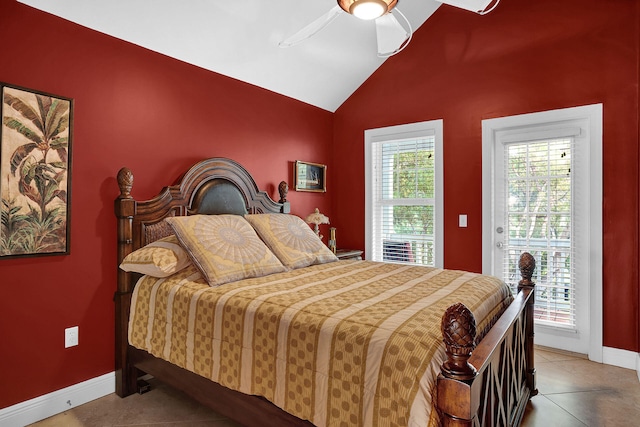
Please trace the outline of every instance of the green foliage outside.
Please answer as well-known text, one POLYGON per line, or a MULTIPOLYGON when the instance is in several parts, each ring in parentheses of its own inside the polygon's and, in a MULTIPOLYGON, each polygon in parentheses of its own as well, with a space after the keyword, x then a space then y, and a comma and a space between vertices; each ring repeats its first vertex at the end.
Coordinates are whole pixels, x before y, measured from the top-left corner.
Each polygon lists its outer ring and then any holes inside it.
POLYGON ((393 206, 393 227, 396 234, 404 236, 415 236, 417 239, 411 241, 412 253, 414 262, 433 266, 435 258, 433 237, 435 232, 435 208, 433 202, 435 198, 435 154, 432 144, 427 144, 425 149, 396 153, 393 157, 393 191, 384 194, 392 194, 394 201, 399 202, 393 206), (402 203, 410 203, 422 199, 430 199, 429 203, 422 202, 412 205, 402 203))
POLYGON ((514 144, 508 148, 508 186, 507 197, 508 215, 507 228, 510 249, 509 262, 513 284, 518 281, 517 265, 519 254, 524 250, 531 252, 537 260, 536 273, 538 306, 545 306, 547 311, 543 316, 552 321, 565 322, 571 293, 571 246, 571 148, 569 139, 565 139, 522 144, 514 144))

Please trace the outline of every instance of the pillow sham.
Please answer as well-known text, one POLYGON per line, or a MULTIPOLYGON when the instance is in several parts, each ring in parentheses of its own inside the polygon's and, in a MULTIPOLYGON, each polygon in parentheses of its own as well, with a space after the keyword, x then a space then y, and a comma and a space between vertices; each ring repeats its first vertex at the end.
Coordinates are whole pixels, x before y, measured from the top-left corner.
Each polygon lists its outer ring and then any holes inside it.
POLYGON ((288 270, 283 265, 261 240, 251 226, 241 215, 198 215, 175 217, 170 217, 165 219, 173 229, 180 242, 210 285, 215 286, 234 281, 254 277, 258 277, 288 270))
POLYGON ((125 257, 120 265, 121 269, 127 272, 134 272, 160 278, 164 278, 181 270, 192 263, 186 251, 183 249, 175 235, 171 235, 151 243, 131 253, 125 257))
POLYGON ((311 265, 337 261, 338 259, 300 217, 294 215, 280 214, 249 214, 244 216, 254 228, 262 239, 285 266, 294 269, 311 265))

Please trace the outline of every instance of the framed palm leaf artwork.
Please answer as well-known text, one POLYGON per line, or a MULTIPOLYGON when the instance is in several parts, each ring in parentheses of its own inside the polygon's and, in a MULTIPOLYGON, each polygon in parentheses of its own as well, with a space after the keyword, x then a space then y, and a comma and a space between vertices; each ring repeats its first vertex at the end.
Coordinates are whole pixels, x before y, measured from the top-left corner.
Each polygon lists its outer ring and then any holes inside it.
POLYGON ((70 206, 71 138, 73 103, 71 99, 0 83, 2 101, 0 108, 2 119, 2 128, 0 134, 0 190, 1 200, 0 257, 10 257, 70 254, 70 206))

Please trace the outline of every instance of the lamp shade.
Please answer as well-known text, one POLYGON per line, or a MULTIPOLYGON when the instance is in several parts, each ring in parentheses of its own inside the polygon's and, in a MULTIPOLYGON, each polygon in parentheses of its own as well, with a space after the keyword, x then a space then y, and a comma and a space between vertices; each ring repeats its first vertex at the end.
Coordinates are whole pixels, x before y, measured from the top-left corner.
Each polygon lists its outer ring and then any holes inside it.
POLYGON ((323 224, 329 224, 329 218, 323 214, 319 212, 319 208, 316 208, 315 211, 306 217, 305 221, 310 224, 316 224, 314 225, 323 224))
POLYGON ((397 0, 338 0, 337 3, 343 10, 361 19, 368 20, 377 18, 391 11, 397 5, 397 0))
POLYGON ((315 211, 306 217, 305 221, 310 224, 314 224, 314 231, 319 238, 322 239, 323 235, 320 235, 319 228, 319 224, 329 224, 329 218, 325 215, 319 212, 319 208, 315 208, 315 211))

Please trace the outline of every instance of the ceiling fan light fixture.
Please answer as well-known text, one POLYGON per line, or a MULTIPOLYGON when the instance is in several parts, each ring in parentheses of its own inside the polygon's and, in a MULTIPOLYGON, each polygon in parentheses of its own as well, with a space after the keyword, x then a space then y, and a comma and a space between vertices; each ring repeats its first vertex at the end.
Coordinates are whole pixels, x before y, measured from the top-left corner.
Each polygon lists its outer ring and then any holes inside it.
POLYGON ((365 20, 371 20, 379 17, 383 15, 387 10, 387 6, 384 2, 375 0, 365 1, 360 0, 353 3, 350 8, 350 13, 358 18, 365 20))
POLYGON ((340 7, 347 12, 363 20, 370 20, 375 19, 391 11, 397 3, 397 0, 338 0, 337 2, 340 7))

